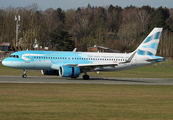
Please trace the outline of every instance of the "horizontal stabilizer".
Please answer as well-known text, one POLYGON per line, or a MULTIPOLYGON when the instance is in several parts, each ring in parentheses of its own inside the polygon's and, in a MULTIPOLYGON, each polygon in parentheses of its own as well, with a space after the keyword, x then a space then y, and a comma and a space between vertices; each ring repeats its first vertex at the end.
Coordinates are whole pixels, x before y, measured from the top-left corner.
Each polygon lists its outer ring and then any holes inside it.
POLYGON ((163 57, 155 56, 155 58, 151 59, 147 59, 146 61, 152 62, 153 61, 160 62, 165 61, 165 58, 163 57))

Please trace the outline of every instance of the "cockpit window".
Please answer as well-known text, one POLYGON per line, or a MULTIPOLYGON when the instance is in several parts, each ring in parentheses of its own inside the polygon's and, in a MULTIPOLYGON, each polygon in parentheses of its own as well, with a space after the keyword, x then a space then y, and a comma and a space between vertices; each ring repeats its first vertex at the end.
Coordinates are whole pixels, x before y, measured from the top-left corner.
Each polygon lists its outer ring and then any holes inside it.
POLYGON ((17 55, 15 55, 15 58, 19 58, 19 56, 17 55))
POLYGON ((17 55, 11 55, 8 57, 19 58, 19 56, 17 55))

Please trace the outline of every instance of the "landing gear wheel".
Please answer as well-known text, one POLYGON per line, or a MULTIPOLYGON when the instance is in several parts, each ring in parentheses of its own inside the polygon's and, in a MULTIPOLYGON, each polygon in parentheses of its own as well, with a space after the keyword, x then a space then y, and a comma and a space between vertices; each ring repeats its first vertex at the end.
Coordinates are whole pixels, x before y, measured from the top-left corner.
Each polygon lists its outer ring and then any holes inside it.
POLYGON ((27 74, 27 70, 24 70, 24 75, 23 73, 22 77, 25 78, 27 77, 26 72, 27 74))
POLYGON ((23 74, 22 77, 25 78, 28 76, 25 74, 23 74))
POLYGON ((85 80, 89 80, 90 79, 89 75, 83 75, 83 79, 85 80))

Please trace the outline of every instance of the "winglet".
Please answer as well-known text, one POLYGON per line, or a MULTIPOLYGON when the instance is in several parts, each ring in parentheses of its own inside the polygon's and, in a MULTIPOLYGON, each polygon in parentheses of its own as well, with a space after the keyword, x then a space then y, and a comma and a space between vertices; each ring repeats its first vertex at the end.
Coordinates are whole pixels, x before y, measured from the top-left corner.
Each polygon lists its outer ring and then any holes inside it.
POLYGON ((73 48, 75 49, 71 52, 76 52, 77 48, 73 48))

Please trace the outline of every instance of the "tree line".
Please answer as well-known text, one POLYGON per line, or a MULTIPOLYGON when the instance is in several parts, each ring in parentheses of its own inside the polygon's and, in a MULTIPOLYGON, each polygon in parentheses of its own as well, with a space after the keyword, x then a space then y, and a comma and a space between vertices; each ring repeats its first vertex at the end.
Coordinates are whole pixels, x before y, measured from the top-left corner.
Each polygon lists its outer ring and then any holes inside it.
POLYGON ((134 50, 143 40, 154 27, 163 27, 164 29, 163 34, 162 32, 161 40, 157 54, 167 57, 173 57, 173 10, 171 7, 170 9, 161 7, 157 8, 153 8, 149 6, 136 7, 131 5, 124 8, 120 6, 115 6, 111 5, 106 7, 95 7, 90 5, 89 3, 87 7, 80 7, 76 9, 70 9, 65 11, 60 8, 55 9, 49 8, 44 11, 40 10, 37 4, 33 4, 26 7, 19 7, 15 8, 11 6, 4 9, 0 9, 0 42, 10 42, 13 47, 18 50, 23 49, 33 49, 33 45, 36 39, 39 46, 45 47, 50 45, 55 50, 71 50, 75 47, 77 47, 79 51, 87 51, 87 48, 95 45, 99 46, 103 46, 123 52, 130 52, 134 50), (19 43, 16 47, 16 26, 15 15, 20 15, 19 28, 19 43))

